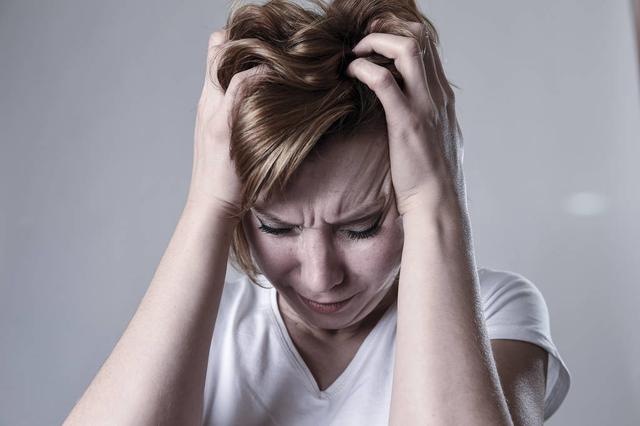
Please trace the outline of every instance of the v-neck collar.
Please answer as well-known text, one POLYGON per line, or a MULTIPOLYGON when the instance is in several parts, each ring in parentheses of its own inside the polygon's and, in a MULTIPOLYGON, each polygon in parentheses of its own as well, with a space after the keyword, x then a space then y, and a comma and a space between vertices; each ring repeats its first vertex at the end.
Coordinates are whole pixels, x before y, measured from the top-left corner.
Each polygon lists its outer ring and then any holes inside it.
POLYGON ((354 357, 345 369, 335 381, 325 390, 321 390, 307 365, 294 344, 285 324, 277 304, 277 290, 272 285, 269 290, 271 293, 270 297, 272 316, 281 339, 280 340, 293 365, 299 370, 304 377, 305 385, 312 394, 321 399, 328 399, 334 396, 341 391, 361 365, 365 356, 369 353, 369 348, 373 343, 390 314, 396 307, 395 303, 391 304, 372 329, 359 347, 354 357))

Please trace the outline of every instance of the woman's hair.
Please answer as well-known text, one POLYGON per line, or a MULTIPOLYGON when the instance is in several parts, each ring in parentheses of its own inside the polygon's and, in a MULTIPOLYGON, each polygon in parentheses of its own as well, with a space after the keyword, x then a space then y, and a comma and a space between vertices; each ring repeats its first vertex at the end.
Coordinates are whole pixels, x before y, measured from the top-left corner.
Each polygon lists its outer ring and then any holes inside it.
MULTIPOLYGON (((385 122, 384 110, 375 93, 363 83, 345 74, 346 68, 355 57, 351 50, 368 33, 381 32, 417 38, 402 21, 421 22, 437 47, 438 41, 437 31, 429 19, 419 11, 414 0, 336 0, 330 3, 320 0, 309 0, 312 7, 307 8, 288 0, 272 0, 262 4, 234 4, 227 20, 228 41, 220 48, 217 75, 220 86, 226 91, 234 74, 259 65, 265 66, 259 77, 243 81, 243 90, 239 91, 230 118, 231 131, 230 154, 242 183, 243 198, 240 218, 252 208, 260 195, 267 201, 276 192, 283 191, 293 174, 320 143, 335 135, 346 137, 368 126, 385 122)), ((235 268, 246 273, 252 282, 258 285, 256 277, 260 273, 253 261, 243 225, 240 219, 232 236, 230 259, 235 268)), ((369 60, 390 70, 399 86, 403 88, 402 77, 393 64, 393 60, 374 53, 369 60)), ((421 49, 425 46, 425 39, 418 39, 421 49)))

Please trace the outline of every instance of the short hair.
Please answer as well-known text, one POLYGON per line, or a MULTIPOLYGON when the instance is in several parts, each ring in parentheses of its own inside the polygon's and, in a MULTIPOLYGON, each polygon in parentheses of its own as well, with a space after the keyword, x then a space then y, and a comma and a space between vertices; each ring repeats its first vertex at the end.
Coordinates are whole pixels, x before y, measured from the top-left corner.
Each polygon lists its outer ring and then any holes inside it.
MULTIPOLYGON (((312 7, 305 7, 289 0, 271 0, 263 4, 233 4, 227 20, 228 41, 222 45, 216 75, 222 89, 226 91, 234 74, 264 64, 266 71, 258 78, 243 82, 246 87, 239 91, 230 115, 230 154, 241 182, 243 195, 240 219, 253 207, 261 194, 268 200, 276 191, 283 191, 291 177, 309 155, 324 141, 336 135, 347 137, 371 124, 386 123, 383 107, 375 93, 363 83, 345 74, 347 66, 356 57, 351 50, 366 35, 375 31, 416 38, 403 21, 422 23, 436 47, 439 42, 437 31, 431 21, 418 10, 415 0, 335 0, 329 3, 322 0, 309 0, 312 7)), ((230 257, 233 267, 245 273, 256 286, 259 268, 252 259, 241 219, 232 233, 230 257)), ((403 88, 402 76, 394 66, 393 60, 374 53, 367 59, 390 70, 399 86, 403 88)), ((426 40, 417 40, 422 49, 426 40)))

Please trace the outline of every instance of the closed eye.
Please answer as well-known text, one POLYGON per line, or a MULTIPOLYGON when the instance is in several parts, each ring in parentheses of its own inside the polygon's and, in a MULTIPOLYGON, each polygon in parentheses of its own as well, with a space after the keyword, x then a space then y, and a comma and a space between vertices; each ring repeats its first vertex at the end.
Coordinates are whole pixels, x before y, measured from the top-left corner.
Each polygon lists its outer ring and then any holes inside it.
MULTIPOLYGON (((380 229, 380 222, 382 218, 382 212, 373 226, 365 230, 361 231, 345 230, 344 232, 346 237, 350 239, 355 240, 370 238, 377 234, 380 229)), ((294 228, 276 228, 268 226, 258 219, 260 223, 258 229, 265 233, 275 235, 281 236, 286 234, 294 228)))
POLYGON ((285 234, 291 230, 293 228, 276 228, 270 227, 266 225, 261 222, 261 225, 257 228, 264 232, 270 234, 277 235, 281 235, 285 234))

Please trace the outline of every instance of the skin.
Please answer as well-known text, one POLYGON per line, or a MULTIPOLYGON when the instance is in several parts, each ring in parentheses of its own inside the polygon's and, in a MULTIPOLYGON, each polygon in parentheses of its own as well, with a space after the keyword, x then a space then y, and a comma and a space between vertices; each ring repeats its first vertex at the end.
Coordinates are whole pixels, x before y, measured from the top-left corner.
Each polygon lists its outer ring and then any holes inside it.
MULTIPOLYGON (((372 32, 353 49, 360 56, 374 51, 393 59, 408 88, 402 92, 386 70, 363 59, 354 59, 346 72, 373 89, 385 107, 389 172, 375 174, 368 166, 387 167, 377 151, 362 149, 365 140, 375 148, 376 135, 333 144, 303 167, 296 184, 272 204, 262 206, 300 226, 300 234, 280 239, 288 243, 277 246, 257 233, 251 237, 265 274, 280 285, 283 311, 299 324, 303 335, 327 339, 347 339, 375 321, 375 316, 366 316, 396 297, 398 309, 396 347, 389 424, 513 425, 497 375, 478 300, 478 283, 463 192, 453 98, 432 43, 421 53, 414 39, 372 32), (328 225, 372 197, 393 193, 382 231, 375 239, 346 242, 328 225), (360 299, 344 315, 327 318, 311 315, 293 302, 295 290, 324 301, 357 293, 360 299), (378 160, 339 168, 323 163, 323 159, 358 159, 364 154, 378 160), (396 294, 387 290, 401 241, 402 254, 396 294), (366 246, 369 256, 377 256, 379 264, 363 256, 366 246), (376 253, 384 250, 388 257, 376 253)), ((223 287, 232 230, 236 224, 241 185, 229 155, 228 112, 243 81, 260 72, 260 66, 235 74, 226 92, 221 90, 211 69, 216 70, 216 54, 226 39, 226 31, 214 32, 209 39, 207 71, 197 111, 192 176, 186 206, 148 290, 120 340, 63 424, 201 424, 204 379, 212 336, 223 287)), ((527 380, 540 375, 541 368, 530 369, 543 356, 515 342, 499 346, 505 373, 502 378, 514 402, 517 424, 541 424, 543 387, 536 387, 537 403, 526 404, 527 380)), ((420 24, 409 24, 418 39, 424 29, 420 24)))
POLYGON ((464 191, 464 181, 461 164, 461 141, 455 113, 453 92, 444 75, 433 41, 422 37, 427 29, 420 24, 410 24, 416 38, 374 32, 364 37, 353 49, 358 58, 350 63, 346 74, 356 77, 376 93, 385 110, 388 133, 392 181, 405 233, 399 288, 395 359, 389 421, 390 425, 419 424, 514 425, 500 382, 483 318, 479 294, 479 285, 464 191), (370 53, 378 53, 393 60, 405 83, 402 91, 389 71, 363 58, 370 53))
POLYGON ((206 72, 195 120, 192 176, 186 203, 171 239, 141 302, 115 347, 64 421, 64 425, 202 425, 203 392, 212 338, 222 293, 233 229, 237 224, 236 214, 241 197, 239 178, 229 155, 229 113, 237 92, 243 87, 243 81, 261 71, 259 66, 234 75, 225 93, 210 70, 216 70, 216 53, 226 38, 226 31, 216 31, 209 37, 206 72))
POLYGON ((286 190, 267 203, 262 199, 243 220, 254 259, 261 270, 278 291, 278 300, 283 318, 295 335, 307 335, 314 338, 309 340, 326 345, 339 345, 352 340, 361 341, 383 313, 396 298, 403 239, 402 223, 395 204, 389 165, 388 144, 384 127, 376 126, 347 139, 341 138, 326 141, 315 155, 301 166, 286 190), (332 314, 316 313, 298 298, 297 294, 322 303, 337 302, 355 295, 354 299, 342 311, 332 314), (381 214, 379 231, 369 238, 355 240, 348 238, 347 231, 363 231, 373 227, 381 214), (286 235, 274 235, 258 230, 262 223, 272 228, 290 228, 286 235), (366 214, 365 218, 349 225, 340 225, 351 221, 345 219, 361 217, 366 214), (282 222, 275 222, 272 217, 278 218, 282 222))

